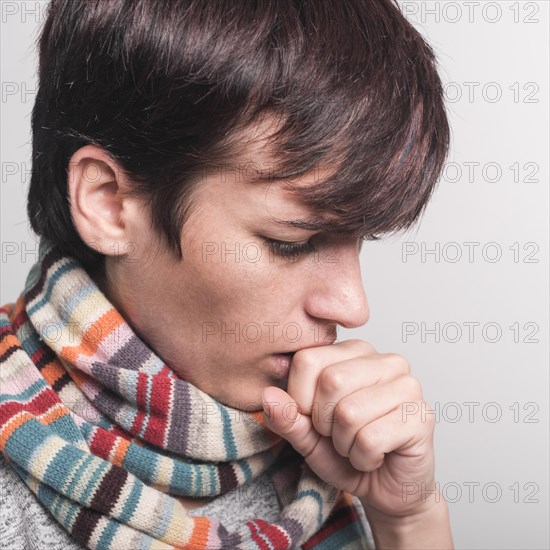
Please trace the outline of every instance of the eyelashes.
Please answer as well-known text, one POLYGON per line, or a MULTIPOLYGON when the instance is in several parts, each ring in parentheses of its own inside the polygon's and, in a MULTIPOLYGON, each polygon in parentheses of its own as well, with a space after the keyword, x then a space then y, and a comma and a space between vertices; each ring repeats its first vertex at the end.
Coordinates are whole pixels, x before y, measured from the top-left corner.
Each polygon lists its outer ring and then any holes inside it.
POLYGON ((296 243, 271 239, 267 238, 263 238, 263 240, 272 251, 278 256, 285 258, 292 258, 317 251, 317 248, 312 244, 310 240, 305 243, 296 243))
MULTIPOLYGON (((302 256, 315 253, 319 253, 324 247, 327 247, 327 253, 334 252, 334 246, 338 246, 334 242, 332 246, 329 238, 320 234, 314 234, 306 243, 299 243, 288 241, 283 241, 257 235, 269 248, 272 253, 279 257, 289 259, 296 261, 302 256)), ((359 254, 363 245, 363 241, 372 239, 368 237, 358 237, 354 236, 349 238, 356 241, 355 245, 359 254)), ((371 240, 379 240, 378 236, 371 240)), ((334 259, 329 261, 338 261, 334 259)))

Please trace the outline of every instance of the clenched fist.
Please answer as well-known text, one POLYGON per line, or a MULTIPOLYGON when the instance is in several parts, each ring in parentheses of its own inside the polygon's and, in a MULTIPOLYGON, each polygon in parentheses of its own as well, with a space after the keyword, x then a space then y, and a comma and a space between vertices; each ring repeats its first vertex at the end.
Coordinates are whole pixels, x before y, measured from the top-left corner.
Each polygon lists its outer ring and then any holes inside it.
MULTIPOLYGON (((442 525, 446 504, 435 490, 433 437, 435 421, 423 399, 421 383, 411 374, 409 362, 397 354, 379 353, 369 342, 353 339, 336 344, 303 349, 296 352, 291 363, 287 391, 271 386, 264 389, 263 402, 267 426, 290 443, 319 477, 336 487, 357 496, 362 502, 376 537, 376 522, 388 529, 391 524, 405 532, 421 517, 426 528, 428 518, 442 518, 432 524, 442 525), (416 491, 404 490, 416 486, 416 491)), ((447 538, 437 538, 439 547, 452 548, 450 529, 447 538)), ((407 540, 421 544, 430 542, 407 534, 407 540)))

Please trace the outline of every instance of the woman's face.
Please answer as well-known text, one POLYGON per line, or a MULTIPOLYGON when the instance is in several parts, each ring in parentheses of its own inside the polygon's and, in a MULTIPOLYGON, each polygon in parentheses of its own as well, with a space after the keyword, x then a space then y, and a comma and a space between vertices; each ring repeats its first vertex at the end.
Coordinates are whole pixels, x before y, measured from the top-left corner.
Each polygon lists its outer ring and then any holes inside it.
MULTIPOLYGON (((278 355, 309 347, 331 344, 336 338, 337 324, 349 328, 361 326, 368 321, 369 309, 360 274, 359 255, 361 240, 336 236, 284 225, 277 221, 311 218, 315 213, 308 211, 283 183, 261 183, 248 181, 242 174, 227 171, 210 176, 200 183, 200 192, 181 236, 183 261, 177 261, 153 234, 146 214, 134 220, 132 253, 123 261, 107 256, 106 268, 108 296, 140 335, 178 375, 227 405, 244 410, 261 410, 261 393, 264 386, 273 385, 286 389, 290 358, 278 355), (280 256, 265 243, 265 238, 305 244, 310 238, 318 250, 287 258, 280 256)), ((298 183, 306 185, 315 182, 313 177, 305 177, 298 183)))

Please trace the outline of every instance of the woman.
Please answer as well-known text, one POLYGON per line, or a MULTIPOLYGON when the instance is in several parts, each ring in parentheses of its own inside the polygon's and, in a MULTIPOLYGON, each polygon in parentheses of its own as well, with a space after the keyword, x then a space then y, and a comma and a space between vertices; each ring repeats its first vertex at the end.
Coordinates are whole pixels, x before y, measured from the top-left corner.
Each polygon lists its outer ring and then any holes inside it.
POLYGON ((0 310, 2 335, 0 444, 4 518, 3 548, 33 547, 86 548, 368 548, 388 548, 452 548, 447 505, 434 488, 433 415, 426 415, 421 387, 404 359, 358 339, 336 343, 336 327, 361 327, 370 317, 359 268, 361 241, 410 227, 422 215, 447 154, 449 133, 433 52, 390 0, 203 1, 52 0, 39 41, 39 86, 32 117, 33 167, 27 207, 33 230, 41 237, 39 255, 20 297, 0 310), (421 405, 425 413, 401 417, 404 403, 421 405))

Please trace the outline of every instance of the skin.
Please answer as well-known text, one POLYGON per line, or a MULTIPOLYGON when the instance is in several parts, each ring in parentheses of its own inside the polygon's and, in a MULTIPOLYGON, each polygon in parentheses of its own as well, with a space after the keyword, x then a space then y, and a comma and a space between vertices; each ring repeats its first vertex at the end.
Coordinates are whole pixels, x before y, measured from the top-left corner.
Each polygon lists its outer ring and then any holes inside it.
MULTIPOLYGON (((201 182, 194 209, 181 234, 184 262, 177 261, 151 227, 149 211, 142 201, 125 194, 132 184, 102 148, 87 144, 73 155, 69 164, 69 191, 73 220, 83 240, 105 254, 105 267, 91 274, 103 291, 136 331, 177 374, 225 404, 245 410, 264 410, 268 426, 296 448, 321 478, 361 498, 379 548, 452 548, 447 504, 437 492, 427 496, 421 491, 403 498, 404 483, 434 489, 433 415, 410 415, 403 421, 403 403, 424 404, 420 382, 411 375, 407 360, 395 354, 379 353, 370 343, 355 339, 336 343, 336 327, 354 328, 366 324, 370 313, 361 278, 359 259, 361 240, 279 225, 277 219, 301 219, 312 215, 282 182, 252 183, 236 173, 210 176, 201 182), (263 237, 302 243, 313 238, 319 253, 303 254, 291 262, 270 252, 263 237), (295 351, 288 374, 279 368, 272 354, 295 351), (222 330, 222 322, 228 330, 238 328, 239 335, 222 330), (239 261, 232 253, 222 251, 239 250, 239 261)), ((247 146, 244 159, 263 164, 262 147, 247 146)), ((306 174, 299 185, 312 185, 315 176, 306 174)))

